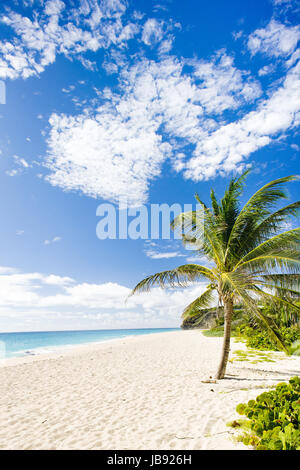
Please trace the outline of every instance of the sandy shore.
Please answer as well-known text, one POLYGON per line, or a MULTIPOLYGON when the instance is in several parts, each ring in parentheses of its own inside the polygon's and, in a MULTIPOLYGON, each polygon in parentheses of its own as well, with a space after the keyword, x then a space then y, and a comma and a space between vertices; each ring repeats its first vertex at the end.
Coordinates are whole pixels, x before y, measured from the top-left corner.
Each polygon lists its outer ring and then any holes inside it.
MULTIPOLYGON (((220 356, 222 339, 204 337, 200 330, 162 333, 123 339, 103 344, 84 346, 68 351, 47 356, 42 355, 8 360, 0 366, 0 449, 213 449, 247 449, 244 445, 233 441, 233 430, 225 426, 227 422, 237 417, 235 410, 237 404, 255 397, 269 387, 294 375, 300 375, 300 357, 287 358, 281 353, 274 353, 277 362, 232 362, 228 367, 226 378, 214 385, 200 382, 215 373, 220 356)), ((234 350, 245 349, 245 345, 232 341, 231 357, 235 358, 234 350)))

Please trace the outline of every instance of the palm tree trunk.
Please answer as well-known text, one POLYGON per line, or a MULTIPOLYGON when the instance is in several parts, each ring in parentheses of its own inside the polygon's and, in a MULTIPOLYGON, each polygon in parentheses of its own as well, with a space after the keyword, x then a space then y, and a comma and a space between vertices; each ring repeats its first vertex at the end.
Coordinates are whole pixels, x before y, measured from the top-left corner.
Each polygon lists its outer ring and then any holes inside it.
POLYGON ((224 301, 224 334, 222 354, 221 361, 216 375, 216 379, 223 379, 224 377, 228 360, 230 348, 230 342, 231 326, 233 311, 233 303, 232 299, 228 299, 224 301))

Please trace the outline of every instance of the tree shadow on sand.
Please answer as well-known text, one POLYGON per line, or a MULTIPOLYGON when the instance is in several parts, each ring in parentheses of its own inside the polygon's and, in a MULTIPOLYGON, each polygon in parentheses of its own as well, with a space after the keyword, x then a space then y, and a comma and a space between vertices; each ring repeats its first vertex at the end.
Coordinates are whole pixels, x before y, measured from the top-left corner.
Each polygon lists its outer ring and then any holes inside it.
MULTIPOLYGON (((229 380, 244 381, 253 382, 265 380, 271 380, 281 382, 285 376, 288 380, 291 376, 299 375, 300 372, 298 368, 298 370, 289 370, 285 372, 270 371, 268 370, 255 369, 255 373, 259 372, 257 373, 267 374, 267 378, 266 376, 258 377, 244 377, 240 375, 231 374, 227 374, 224 378, 224 380, 229 380)), ((239 370, 244 371, 251 372, 254 370, 253 369, 245 367, 244 367, 239 370)))

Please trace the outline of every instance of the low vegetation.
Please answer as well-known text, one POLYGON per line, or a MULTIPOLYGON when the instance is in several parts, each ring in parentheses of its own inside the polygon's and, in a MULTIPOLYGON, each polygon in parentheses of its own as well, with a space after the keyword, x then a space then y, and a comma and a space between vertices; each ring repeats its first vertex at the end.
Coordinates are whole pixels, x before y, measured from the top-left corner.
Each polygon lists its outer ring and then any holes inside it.
POLYGON ((228 424, 232 427, 241 429, 242 432, 237 439, 246 445, 250 445, 259 450, 300 450, 300 377, 296 377, 290 378, 289 383, 279 383, 274 390, 260 394, 255 400, 251 400, 246 404, 239 404, 236 409, 239 414, 246 416, 247 419, 234 421, 228 424))
MULTIPOLYGON (((270 337, 266 331, 255 328, 245 326, 235 331, 235 336, 240 336, 246 339, 246 346, 252 348, 263 350, 268 350, 279 351, 278 344, 270 337)), ((300 330, 297 326, 289 327, 282 327, 284 326, 278 328, 278 331, 285 345, 291 353, 290 348, 296 341, 300 341, 300 330)), ((298 352, 295 349, 294 353, 298 352)))
POLYGON ((229 361, 232 363, 235 362, 249 362, 253 364, 255 364, 261 362, 274 362, 279 359, 278 357, 274 357, 274 353, 269 352, 265 352, 263 353, 258 350, 254 349, 247 349, 246 351, 244 350, 238 350, 234 351, 233 356, 229 361))
MULTIPOLYGON (((282 350, 277 341, 270 335, 263 322, 253 318, 246 313, 240 308, 235 308, 232 324, 231 335, 240 341, 245 342, 247 347, 258 350, 268 351, 278 351, 282 350)), ((287 354, 300 355, 300 337, 299 316, 295 315, 294 311, 289 311, 285 306, 280 307, 266 303, 259 306, 266 320, 276 328, 277 332, 285 346, 287 354)), ((211 329, 203 331, 204 335, 209 337, 216 336, 222 336, 224 331, 224 321, 222 313, 215 321, 214 325, 211 329)), ((295 301, 295 305, 299 305, 299 301, 295 301)))

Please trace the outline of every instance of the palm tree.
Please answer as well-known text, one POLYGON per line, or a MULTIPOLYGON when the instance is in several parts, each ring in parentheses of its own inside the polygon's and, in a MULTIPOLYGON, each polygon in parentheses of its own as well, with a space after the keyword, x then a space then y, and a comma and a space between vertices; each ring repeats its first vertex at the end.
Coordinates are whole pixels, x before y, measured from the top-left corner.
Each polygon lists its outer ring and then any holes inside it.
POLYGON ((195 264, 186 264, 171 270, 157 273, 146 278, 137 284, 132 293, 147 291, 154 286, 167 287, 185 287, 203 279, 208 281, 207 289, 184 310, 182 317, 186 318, 203 308, 208 308, 217 298, 224 311, 224 336, 221 360, 215 379, 224 379, 229 354, 232 317, 234 304, 242 304, 246 312, 258 318, 285 352, 288 352, 274 324, 269 318, 264 315, 258 305, 261 300, 288 306, 299 313, 300 308, 291 301, 290 292, 294 295, 299 293, 300 267, 300 254, 299 245, 300 227, 282 232, 282 228, 290 216, 297 216, 300 205, 300 201, 275 209, 278 202, 287 198, 285 187, 286 183, 297 180, 299 176, 288 176, 270 182, 257 191, 240 210, 239 202, 248 170, 239 177, 231 179, 223 197, 219 203, 212 189, 210 194, 212 208, 207 207, 196 194, 196 200, 203 205, 203 211, 193 211, 180 214, 172 223, 173 229, 179 229, 184 243, 190 244, 201 256, 205 255, 209 262, 214 264, 212 268, 195 264))

